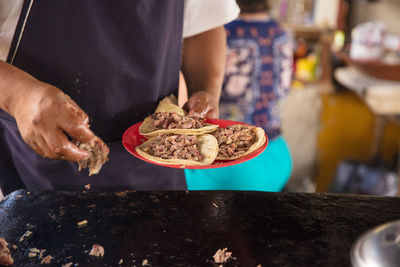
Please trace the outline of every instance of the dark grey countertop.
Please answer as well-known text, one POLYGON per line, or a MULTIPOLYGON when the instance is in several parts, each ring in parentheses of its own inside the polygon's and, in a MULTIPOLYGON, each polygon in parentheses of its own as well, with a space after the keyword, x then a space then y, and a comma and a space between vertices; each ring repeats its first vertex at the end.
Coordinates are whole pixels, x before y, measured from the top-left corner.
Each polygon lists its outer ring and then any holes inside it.
POLYGON ((218 191, 196 192, 140 192, 106 193, 43 191, 32 192, 20 190, 7 196, 0 204, 0 235, 9 242, 16 266, 39 266, 41 261, 38 256, 28 257, 29 248, 47 249, 43 256, 53 255, 52 266, 59 266, 68 262, 78 263, 78 266, 141 266, 144 260, 148 261, 149 266, 217 266, 212 257, 218 249, 227 248, 235 259, 229 260, 224 266, 302 266, 350 266, 349 255, 352 243, 365 231, 380 224, 400 218, 400 198, 323 194, 246 192, 218 191), (97 243, 105 248, 104 258, 91 258, 88 254, 92 245, 97 243), (20 242, 20 237, 28 230, 32 232, 31 236, 20 242), (79 228, 76 224, 84 219, 88 221, 87 226, 79 228))

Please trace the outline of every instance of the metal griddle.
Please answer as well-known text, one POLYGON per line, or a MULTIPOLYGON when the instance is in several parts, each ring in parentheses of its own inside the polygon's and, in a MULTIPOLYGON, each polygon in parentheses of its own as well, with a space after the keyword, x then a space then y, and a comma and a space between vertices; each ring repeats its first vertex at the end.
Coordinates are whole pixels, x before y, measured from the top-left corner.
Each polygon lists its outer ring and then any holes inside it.
POLYGON ((227 247, 235 259, 229 260, 224 266, 299 266, 349 266, 349 255, 351 244, 364 231, 374 226, 400 217, 400 199, 359 196, 344 196, 324 194, 269 193, 257 192, 143 192, 99 193, 44 191, 32 192, 20 190, 11 194, 0 203, 0 234, 9 242, 16 266, 40 266, 40 259, 36 257, 28 257, 29 248, 47 249, 43 256, 50 255, 54 257, 53 264, 46 266, 59 266, 68 262, 78 263, 78 266, 141 266, 146 258, 150 266, 217 266, 212 257, 217 250, 227 247), (93 258, 88 255, 92 245, 97 243, 105 248, 104 258, 93 258), (29 229, 33 235, 20 243, 20 237, 29 229), (89 224, 79 229, 77 223, 86 219, 89 224), (10 245, 17 245, 16 250, 10 245), (124 262, 119 265, 121 258, 124 262))

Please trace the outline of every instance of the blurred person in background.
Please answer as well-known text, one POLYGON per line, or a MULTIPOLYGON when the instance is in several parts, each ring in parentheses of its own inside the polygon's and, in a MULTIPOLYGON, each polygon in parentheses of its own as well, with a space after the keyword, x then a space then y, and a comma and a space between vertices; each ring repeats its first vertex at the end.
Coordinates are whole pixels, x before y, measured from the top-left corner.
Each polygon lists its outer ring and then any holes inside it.
POLYGON ((281 134, 281 124, 279 108, 280 101, 288 92, 291 83, 293 50, 291 41, 288 35, 278 23, 269 17, 268 4, 265 0, 237 0, 241 11, 239 19, 230 23, 225 26, 227 37, 227 58, 225 74, 219 109, 221 119, 225 119, 243 122, 257 126, 262 127, 268 135, 269 141, 267 149, 259 156, 249 161, 233 166, 216 169, 200 170, 185 170, 186 177, 189 190, 244 190, 281 191, 289 179, 292 169, 292 159, 286 142, 281 134))

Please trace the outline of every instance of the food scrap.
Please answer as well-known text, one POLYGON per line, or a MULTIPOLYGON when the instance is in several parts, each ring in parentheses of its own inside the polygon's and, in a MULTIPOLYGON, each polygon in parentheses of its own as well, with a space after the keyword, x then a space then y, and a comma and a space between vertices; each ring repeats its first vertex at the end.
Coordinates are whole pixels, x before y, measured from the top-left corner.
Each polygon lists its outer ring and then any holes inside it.
POLYGON ((73 262, 70 262, 63 264, 62 267, 71 267, 73 264, 73 262))
POLYGON ((214 254, 213 258, 214 258, 215 263, 226 263, 228 259, 232 258, 232 252, 227 252, 227 248, 223 248, 225 249, 218 249, 218 251, 214 254))
POLYGON ((120 259, 119 263, 117 264, 121 265, 123 263, 123 259, 120 259))
POLYGON ((46 249, 41 249, 39 255, 39 259, 42 259, 44 254, 46 251, 46 249))
POLYGON ((144 259, 142 263, 142 267, 143 266, 149 265, 149 261, 146 259, 144 259))
POLYGON ((46 249, 40 249, 40 250, 37 248, 30 248, 28 253, 28 257, 32 258, 38 256, 39 256, 39 259, 42 259, 43 257, 43 255, 46 251, 46 249))
POLYGON ((29 252, 34 253, 40 253, 40 250, 36 248, 31 248, 30 247, 29 252))
POLYGON ((13 257, 12 259, 10 251, 8 247, 8 243, 4 238, 0 238, 0 265, 7 266, 9 266, 13 264, 14 262, 13 257))
POLYGON ((126 197, 131 191, 127 190, 126 191, 116 192, 115 195, 122 198, 126 197))
POLYGON ((84 227, 87 226, 88 221, 86 219, 84 220, 83 220, 77 223, 78 228, 84 227))
POLYGON ((50 264, 52 259, 53 259, 53 256, 50 255, 46 256, 46 257, 42 259, 41 264, 50 264))
POLYGON ((20 237, 19 242, 21 242, 31 237, 33 233, 32 232, 28 230, 29 231, 27 231, 20 237))
POLYGON ((105 252, 104 247, 98 244, 94 244, 92 247, 92 248, 89 254, 91 256, 99 257, 103 257, 105 252))
POLYGON ((219 206, 217 204, 213 203, 212 205, 217 208, 219 208, 219 206))
POLYGON ((88 190, 92 187, 90 186, 92 185, 88 184, 83 187, 86 187, 84 188, 88 190))

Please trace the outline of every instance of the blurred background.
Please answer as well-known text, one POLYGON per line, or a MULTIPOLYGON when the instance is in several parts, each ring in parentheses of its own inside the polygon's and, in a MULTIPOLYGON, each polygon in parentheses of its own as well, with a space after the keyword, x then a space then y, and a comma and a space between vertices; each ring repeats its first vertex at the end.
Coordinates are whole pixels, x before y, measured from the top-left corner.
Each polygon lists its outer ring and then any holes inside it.
POLYGON ((289 145, 293 158, 293 173, 284 190, 294 192, 331 192, 384 195, 398 195, 400 136, 400 26, 399 22, 400 1, 396 0, 269 0, 271 17, 279 21, 292 36, 294 43, 293 79, 288 96, 281 102, 282 126, 283 134, 289 145))

